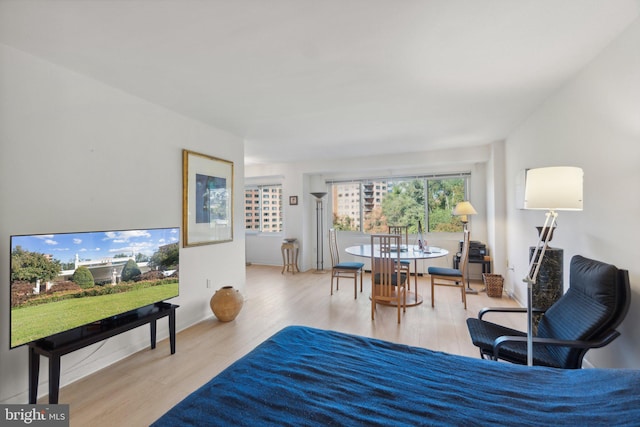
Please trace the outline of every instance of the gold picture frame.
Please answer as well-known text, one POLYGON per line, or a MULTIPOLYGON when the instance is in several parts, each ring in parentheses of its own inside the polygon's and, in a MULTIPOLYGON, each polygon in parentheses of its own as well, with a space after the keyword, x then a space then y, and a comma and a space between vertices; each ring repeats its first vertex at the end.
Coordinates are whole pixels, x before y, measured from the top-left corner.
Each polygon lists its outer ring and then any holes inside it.
POLYGON ((182 154, 183 166, 183 247, 189 247, 233 241, 233 180, 234 166, 233 162, 184 149, 182 154))

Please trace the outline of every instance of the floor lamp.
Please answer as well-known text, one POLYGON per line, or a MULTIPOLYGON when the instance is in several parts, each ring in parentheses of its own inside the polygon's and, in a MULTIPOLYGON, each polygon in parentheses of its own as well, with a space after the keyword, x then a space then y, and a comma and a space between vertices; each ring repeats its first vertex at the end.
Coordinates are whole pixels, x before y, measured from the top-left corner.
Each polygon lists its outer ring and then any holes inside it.
POLYGON ((583 207, 583 172, 581 168, 575 167, 547 167, 543 168, 529 169, 526 174, 524 209, 539 210, 546 210, 546 217, 544 225, 539 234, 539 239, 530 262, 527 275, 523 280, 527 283, 528 292, 527 305, 528 328, 527 333, 527 362, 528 366, 533 366, 533 328, 532 307, 533 291, 544 256, 555 227, 559 210, 568 210, 581 211, 583 207))
MULTIPOLYGON (((477 214, 477 212, 474 208, 469 201, 463 201, 456 205, 453 211, 453 215, 460 217, 460 220, 463 224, 463 228, 465 232, 467 230, 468 222, 468 216, 477 214)), ((470 287, 468 279, 467 284, 465 291, 467 293, 473 294, 477 294, 478 291, 470 287)))
POLYGON ((316 198, 316 215, 317 223, 316 230, 317 234, 316 239, 316 249, 317 253, 316 258, 316 272, 323 272, 323 215, 323 197, 328 193, 324 192, 314 192, 310 193, 316 198))

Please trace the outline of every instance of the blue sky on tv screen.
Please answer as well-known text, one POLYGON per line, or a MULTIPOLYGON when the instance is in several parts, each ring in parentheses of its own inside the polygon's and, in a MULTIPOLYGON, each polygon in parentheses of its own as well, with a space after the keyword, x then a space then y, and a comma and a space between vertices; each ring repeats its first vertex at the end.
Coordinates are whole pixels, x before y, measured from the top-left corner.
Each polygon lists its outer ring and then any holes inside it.
POLYGON ((74 261, 77 253, 80 260, 98 260, 112 257, 117 254, 134 255, 140 253, 150 256, 157 251, 159 247, 179 241, 179 228, 146 229, 55 234, 26 235, 22 236, 12 236, 11 241, 12 251, 16 246, 21 246, 23 250, 52 255, 52 257, 64 263, 74 261))

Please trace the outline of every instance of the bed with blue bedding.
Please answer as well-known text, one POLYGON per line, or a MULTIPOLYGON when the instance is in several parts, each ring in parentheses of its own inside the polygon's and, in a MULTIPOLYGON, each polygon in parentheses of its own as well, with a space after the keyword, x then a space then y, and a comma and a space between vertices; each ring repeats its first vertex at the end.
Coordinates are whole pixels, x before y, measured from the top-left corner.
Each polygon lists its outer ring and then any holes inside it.
POLYGON ((183 400, 155 422, 152 426, 220 426, 385 425, 536 425, 613 426, 640 425, 640 370, 604 369, 563 370, 541 367, 529 367, 459 356, 368 338, 306 327, 290 326, 275 334, 183 400))

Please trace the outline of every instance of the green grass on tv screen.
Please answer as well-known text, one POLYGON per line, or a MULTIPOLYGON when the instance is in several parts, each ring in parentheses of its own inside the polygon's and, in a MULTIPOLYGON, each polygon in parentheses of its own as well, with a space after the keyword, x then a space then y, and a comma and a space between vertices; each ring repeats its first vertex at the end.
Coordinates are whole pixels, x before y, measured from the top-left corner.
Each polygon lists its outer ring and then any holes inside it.
POLYGON ((11 312, 12 321, 11 340, 11 348, 70 329, 74 328, 160 301, 174 297, 178 295, 178 282, 132 290, 122 293, 69 299, 37 305, 15 308, 11 312))

